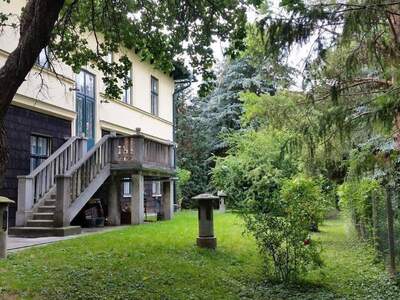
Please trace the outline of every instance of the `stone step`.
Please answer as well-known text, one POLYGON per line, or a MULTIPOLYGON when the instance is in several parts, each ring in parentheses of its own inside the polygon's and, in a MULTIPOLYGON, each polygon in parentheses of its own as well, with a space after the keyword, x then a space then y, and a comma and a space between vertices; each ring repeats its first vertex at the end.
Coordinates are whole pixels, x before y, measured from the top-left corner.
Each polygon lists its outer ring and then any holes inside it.
POLYGON ((47 212, 43 213, 33 213, 33 219, 36 220, 54 220, 54 213, 52 212, 49 213, 47 212))
POLYGON ((46 199, 44 202, 44 206, 55 206, 56 204, 56 200, 54 199, 46 199))
POLYGON ((39 206, 38 208, 38 212, 54 212, 56 208, 56 206, 54 205, 50 205, 52 206, 39 206))
POLYGON ((51 194, 50 197, 51 200, 55 200, 56 198, 56 194, 51 194))
POLYGON ((54 221, 52 220, 39 220, 31 219, 27 221, 27 227, 52 227, 54 225, 54 221))
POLYGON ((46 237, 59 236, 64 236, 80 234, 81 232, 81 227, 77 226, 68 226, 66 227, 10 227, 8 233, 11 237, 12 236, 31 238, 46 237))

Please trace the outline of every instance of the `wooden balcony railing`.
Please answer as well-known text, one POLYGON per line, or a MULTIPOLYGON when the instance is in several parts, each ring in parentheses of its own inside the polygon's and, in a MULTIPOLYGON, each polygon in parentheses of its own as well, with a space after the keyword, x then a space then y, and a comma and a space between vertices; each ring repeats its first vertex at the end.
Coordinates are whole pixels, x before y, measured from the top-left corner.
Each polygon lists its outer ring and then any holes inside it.
POLYGON ((140 134, 130 136, 112 137, 112 163, 116 169, 119 165, 122 167, 136 164, 140 164, 144 168, 174 169, 174 147, 173 143, 165 142, 146 137, 140 134))

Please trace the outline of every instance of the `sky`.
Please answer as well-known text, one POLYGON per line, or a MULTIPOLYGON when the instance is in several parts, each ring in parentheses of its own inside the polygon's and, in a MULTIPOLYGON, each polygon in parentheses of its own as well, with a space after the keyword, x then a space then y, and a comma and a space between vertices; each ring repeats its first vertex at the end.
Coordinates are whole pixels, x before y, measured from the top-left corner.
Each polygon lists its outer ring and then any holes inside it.
MULTIPOLYGON (((312 47, 312 41, 302 46, 298 45, 292 48, 291 52, 288 58, 288 65, 293 68, 299 71, 300 75, 304 72, 305 62, 311 51, 312 47)), ((212 46, 216 60, 216 65, 222 63, 224 59, 223 54, 224 50, 228 45, 218 40, 212 44, 212 46)), ((254 8, 250 8, 247 12, 247 17, 249 22, 255 22, 261 16, 254 8)), ((271 0, 270 3, 270 9, 277 13, 281 13, 281 9, 279 6, 280 0, 271 0)), ((296 77, 294 86, 291 87, 291 89, 296 90, 302 90, 302 83, 303 77, 301 76, 296 77)), ((201 84, 201 80, 196 84, 194 84, 195 88, 201 84)))

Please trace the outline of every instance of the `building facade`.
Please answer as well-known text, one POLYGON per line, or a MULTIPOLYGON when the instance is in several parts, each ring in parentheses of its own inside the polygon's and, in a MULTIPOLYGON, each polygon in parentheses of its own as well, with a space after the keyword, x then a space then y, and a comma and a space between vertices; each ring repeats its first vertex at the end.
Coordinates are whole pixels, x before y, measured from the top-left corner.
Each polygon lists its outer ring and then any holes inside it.
MULTIPOLYGON (((122 219, 131 223, 143 223, 144 212, 150 211, 170 219, 173 211, 173 187, 172 180, 174 172, 173 109, 174 78, 156 69, 151 64, 141 61, 130 49, 120 49, 119 53, 110 53, 108 60, 117 60, 122 55, 127 55, 133 64, 129 73, 133 86, 123 91, 120 99, 112 99, 106 96, 102 73, 90 67, 85 67, 76 75, 69 66, 54 59, 51 63, 56 72, 50 71, 45 50, 40 55, 37 62, 16 94, 5 118, 5 124, 10 155, 4 182, 0 194, 16 201, 16 205, 10 208, 10 225, 18 226, 9 232, 29 236, 29 227, 62 228, 74 223, 81 225, 78 220, 90 203, 96 198, 101 205, 100 213, 109 225, 119 225, 122 219), (131 218, 123 219, 128 212, 131 218), (153 193, 155 185, 158 191, 153 193)), ((6 28, 0 34, 0 66, 18 43, 18 29, 6 28)), ((16 20, 26 0, 15 0, 10 3, 0 2, 0 11, 11 13, 16 20)), ((64 234, 64 231, 38 230, 32 236, 42 231, 42 235, 64 234)), ((89 46, 95 47, 95 38, 88 33, 89 46)))

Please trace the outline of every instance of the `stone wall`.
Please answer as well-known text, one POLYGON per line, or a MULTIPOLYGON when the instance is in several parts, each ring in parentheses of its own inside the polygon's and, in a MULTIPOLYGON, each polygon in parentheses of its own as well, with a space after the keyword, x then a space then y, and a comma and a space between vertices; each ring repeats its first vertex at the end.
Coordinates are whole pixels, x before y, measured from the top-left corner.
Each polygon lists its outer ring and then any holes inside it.
MULTIPOLYGON (((32 134, 43 135, 51 138, 51 147, 52 153, 61 146, 71 135, 71 122, 66 120, 36 112, 15 106, 11 106, 8 110, 5 119, 5 126, 7 133, 7 139, 9 151, 9 159, 7 169, 3 186, 0 190, 0 195, 11 199, 17 202, 17 175, 26 175, 30 173, 30 157, 31 149, 30 138, 32 134)), ((10 208, 10 225, 15 225, 15 220, 16 204, 10 208)))

